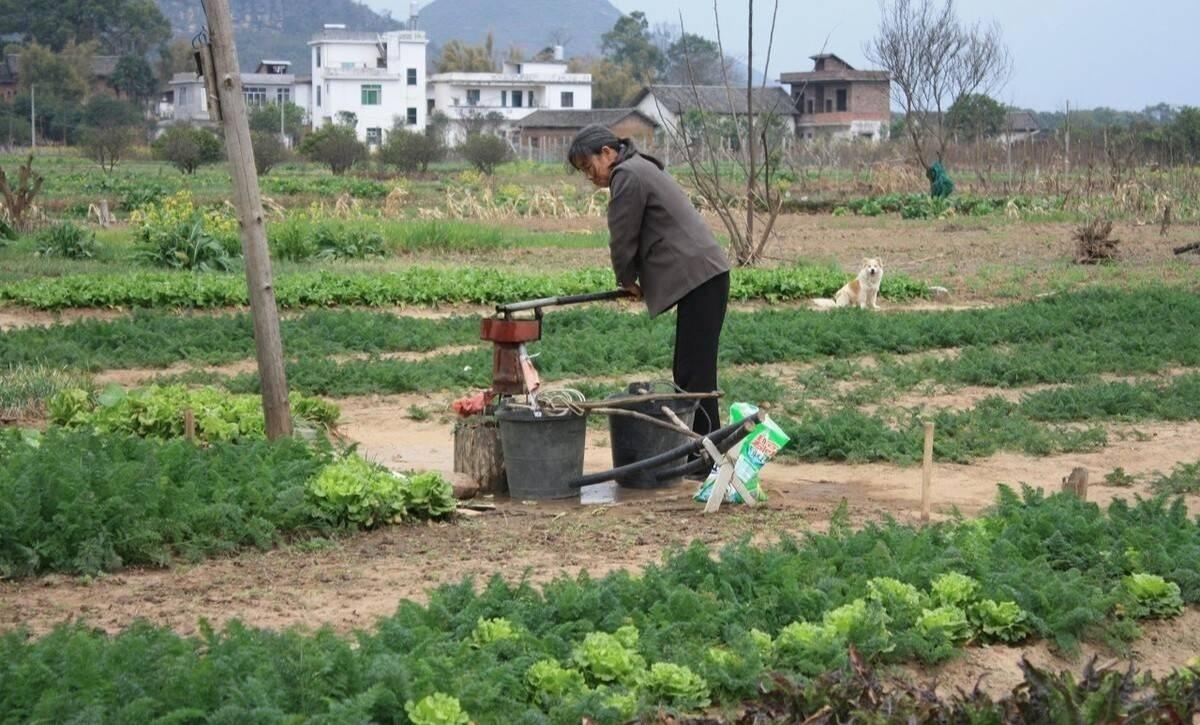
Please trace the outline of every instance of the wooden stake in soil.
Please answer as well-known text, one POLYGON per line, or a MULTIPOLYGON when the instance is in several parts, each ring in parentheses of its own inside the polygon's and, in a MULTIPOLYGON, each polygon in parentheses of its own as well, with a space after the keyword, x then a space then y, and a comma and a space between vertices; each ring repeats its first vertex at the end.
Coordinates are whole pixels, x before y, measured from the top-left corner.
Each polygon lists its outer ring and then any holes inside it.
POLYGON ((202 63, 209 74, 205 85, 217 93, 209 96, 210 109, 223 128, 229 158, 235 205, 240 226, 266 425, 267 437, 273 440, 293 433, 284 366, 279 321, 267 244, 260 190, 255 166, 229 4, 229 0, 202 0, 209 28, 210 47, 201 47, 202 63))
POLYGON ((935 424, 927 421, 924 425, 924 447, 921 500, 921 523, 928 523, 930 519, 930 504, 934 434, 935 424))
POLYGON ((190 408, 185 408, 183 412, 184 426, 184 431, 185 439, 192 443, 195 440, 196 432, 196 425, 194 411, 190 408))

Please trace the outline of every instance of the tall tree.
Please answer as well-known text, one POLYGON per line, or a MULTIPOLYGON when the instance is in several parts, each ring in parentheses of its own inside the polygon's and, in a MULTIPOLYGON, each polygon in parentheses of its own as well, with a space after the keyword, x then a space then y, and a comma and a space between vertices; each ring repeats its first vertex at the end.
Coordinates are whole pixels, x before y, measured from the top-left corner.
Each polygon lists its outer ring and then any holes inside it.
POLYGON ((727 77, 732 81, 728 59, 724 58, 716 42, 695 34, 683 33, 666 49, 666 70, 664 79, 667 83, 679 85, 719 85, 724 83, 727 77))
POLYGON ((190 72, 195 74, 196 66, 193 51, 189 42, 185 40, 180 39, 161 45, 158 50, 157 70, 160 83, 168 83, 176 73, 190 72))
POLYGON ((640 90, 642 86, 630 67, 607 59, 585 58, 587 59, 573 59, 567 69, 573 73, 587 73, 592 75, 592 105, 596 108, 618 108, 627 107, 640 90))
POLYGON ((635 11, 618 19, 613 28, 602 35, 602 51, 605 58, 620 64, 627 65, 635 76, 645 84, 661 76, 664 69, 666 60, 664 54, 653 42, 649 30, 649 24, 643 12, 635 11))
POLYGON ((15 33, 26 35, 31 39, 56 51, 65 47, 73 40, 81 44, 93 40, 98 42, 103 52, 111 54, 144 54, 170 37, 170 24, 153 0, 0 0, 0 34, 15 33))
POLYGON ((85 78, 70 61, 39 44, 33 43, 23 49, 21 55, 20 82, 23 90, 28 91, 31 86, 36 86, 36 92, 40 100, 57 99, 70 102, 77 102, 88 92, 85 78))
POLYGON ((907 116, 905 125, 917 160, 926 170, 943 158, 951 130, 946 121, 946 112, 955 100, 974 94, 986 94, 998 87, 1007 79, 1011 69, 1011 60, 998 25, 964 24, 958 17, 952 0, 885 0, 878 34, 865 48, 868 59, 890 73, 893 96, 907 116))
POLYGON ((154 97, 158 89, 158 82, 151 66, 142 55, 125 55, 120 57, 113 73, 109 80, 109 85, 119 93, 141 105, 145 105, 148 100, 154 97))
POLYGON ((1003 106, 986 94, 969 94, 956 99, 946 114, 946 124, 961 140, 971 141, 997 135, 1003 129, 1007 114, 1003 106))
POLYGON ((438 72, 444 73, 451 72, 496 72, 496 65, 494 51, 494 40, 492 34, 489 32, 483 45, 469 45, 457 40, 451 40, 443 46, 440 58, 437 63, 438 72))

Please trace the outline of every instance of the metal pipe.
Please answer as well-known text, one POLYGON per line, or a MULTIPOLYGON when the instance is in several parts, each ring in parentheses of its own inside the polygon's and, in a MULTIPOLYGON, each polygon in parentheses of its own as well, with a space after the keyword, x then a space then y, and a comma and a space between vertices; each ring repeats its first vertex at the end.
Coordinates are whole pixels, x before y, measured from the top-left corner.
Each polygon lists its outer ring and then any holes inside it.
POLYGON ((631 296, 631 293, 623 289, 600 292, 548 297, 499 305, 495 306, 498 313, 509 313, 545 307, 560 306, 595 301, 613 300, 631 296))
MULTIPOLYGON (((703 439, 699 439, 643 460, 601 472, 585 475, 568 482, 566 487, 577 488, 620 478, 667 463, 677 458, 703 450, 703 439)), ((716 444, 721 442, 741 431, 745 431, 742 438, 761 421, 761 412, 705 436, 716 444)))

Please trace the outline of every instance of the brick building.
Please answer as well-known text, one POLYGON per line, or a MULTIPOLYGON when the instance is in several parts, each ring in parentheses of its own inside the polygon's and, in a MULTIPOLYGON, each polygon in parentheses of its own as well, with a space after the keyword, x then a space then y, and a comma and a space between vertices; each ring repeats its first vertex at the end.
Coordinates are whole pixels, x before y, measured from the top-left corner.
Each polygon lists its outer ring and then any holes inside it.
POLYGON ((602 124, 620 138, 631 138, 639 148, 646 149, 652 145, 657 124, 643 113, 633 108, 618 109, 541 109, 515 122, 518 150, 523 157, 541 161, 563 161, 573 138, 584 127, 591 124, 602 124))
POLYGON ((814 66, 812 71, 781 74, 781 82, 789 86, 798 114, 796 118, 797 134, 803 139, 828 138, 849 140, 859 138, 876 141, 888 138, 891 118, 890 103, 890 77, 886 71, 856 70, 835 54, 828 53, 812 56, 814 66))

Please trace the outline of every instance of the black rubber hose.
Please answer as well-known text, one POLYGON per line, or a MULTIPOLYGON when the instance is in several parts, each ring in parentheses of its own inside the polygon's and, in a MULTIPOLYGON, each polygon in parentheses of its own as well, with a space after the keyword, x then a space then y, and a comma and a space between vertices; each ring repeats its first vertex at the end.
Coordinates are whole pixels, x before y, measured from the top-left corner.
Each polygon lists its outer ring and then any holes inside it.
MULTIPOLYGON (((699 473, 711 468, 714 463, 706 456, 679 466, 655 472, 656 480, 663 481, 693 473, 699 473)), ((715 446, 722 453, 726 453, 744 439, 751 431, 737 432, 715 446)))
MULTIPOLYGON (((689 442, 669 451, 623 466, 592 474, 585 475, 568 482, 567 487, 578 488, 624 477, 633 473, 656 467, 676 459, 703 450, 703 439, 689 442)), ((740 432, 744 430, 743 436, 762 420, 760 413, 716 431, 707 436, 715 445, 740 432)))

